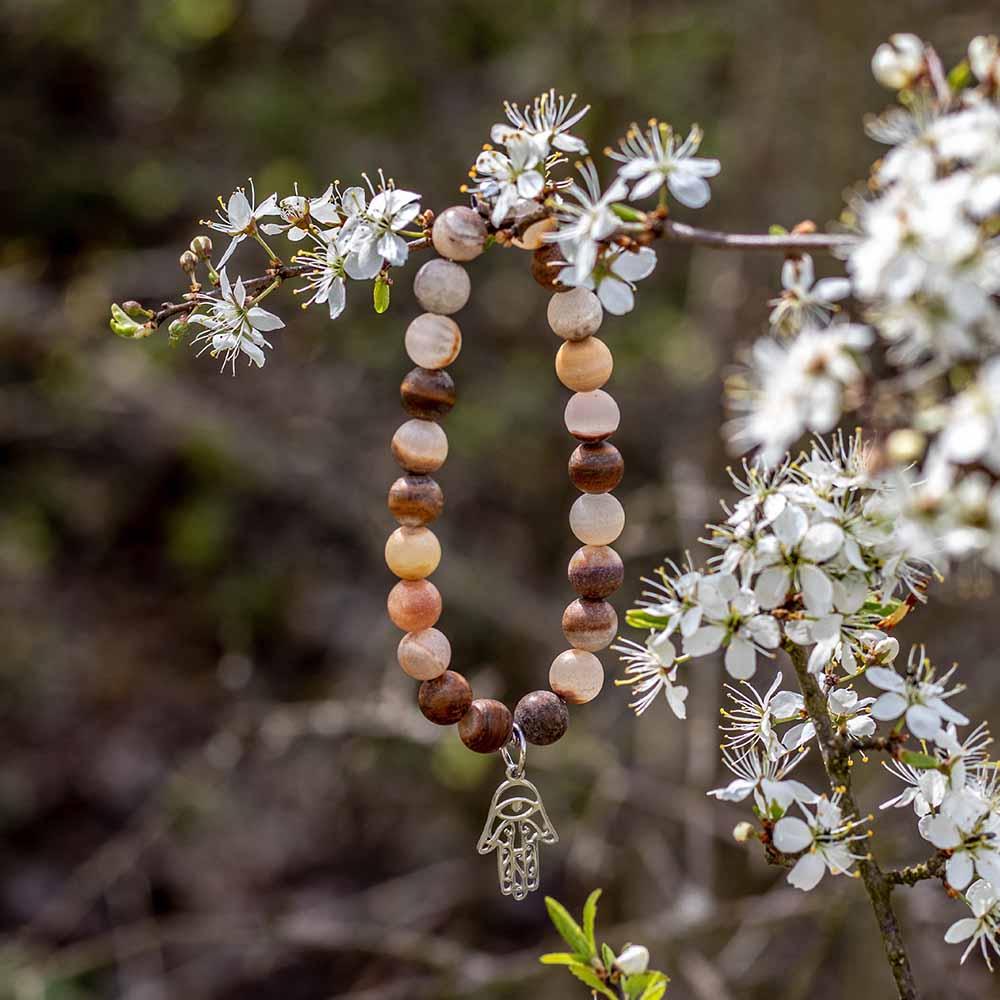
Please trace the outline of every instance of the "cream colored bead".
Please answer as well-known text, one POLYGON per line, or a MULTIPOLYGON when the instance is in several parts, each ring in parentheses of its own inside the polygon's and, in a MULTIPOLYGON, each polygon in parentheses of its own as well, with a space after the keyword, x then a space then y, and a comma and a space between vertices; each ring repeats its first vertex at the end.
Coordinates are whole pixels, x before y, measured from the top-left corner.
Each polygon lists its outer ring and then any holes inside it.
POLYGON ((410 580, 424 579, 433 573, 439 565, 441 554, 440 544, 436 536, 429 528, 403 526, 396 529, 388 538, 385 548, 385 559, 390 570, 401 579, 410 580))
POLYGON ((521 249, 535 251, 544 245, 544 234, 557 228, 557 221, 551 216, 533 223, 527 227, 521 237, 512 238, 513 245, 521 249))
POLYGON ((420 631, 407 633, 400 641, 397 651, 398 662, 405 673, 417 680, 430 680, 441 676, 448 668, 451 658, 451 649, 449 641, 445 635, 434 627, 420 631))
POLYGON ((578 287, 568 291, 555 293, 548 303, 547 316, 550 326, 557 335, 567 340, 580 340, 597 332, 601 325, 603 317, 603 311, 599 298, 587 288, 578 287))
POLYGON ((401 467, 410 472, 421 474, 434 472, 442 466, 448 455, 448 443, 446 434, 442 427, 433 421, 418 419, 412 419, 401 425, 393 436, 391 444, 392 453, 401 467))
POLYGON ((600 661, 593 653, 578 649, 569 649, 557 656, 551 664, 549 675, 549 684, 553 692, 571 704, 584 704, 594 699, 602 688, 604 680, 604 672, 600 661))
POLYGON ((450 315, 464 308, 470 296, 471 284, 467 272, 458 264, 440 258, 426 262, 417 273, 414 280, 414 289, 415 295, 422 308, 431 313, 441 315, 450 315))
POLYGON ((443 257, 456 261, 467 261, 478 257, 483 251, 487 235, 485 220, 474 210, 466 206, 454 206, 445 210, 435 219, 432 229, 432 241, 435 249, 443 257))
POLYGON ((620 536, 625 524, 625 513, 623 507, 613 494, 582 494, 572 505, 569 518, 571 530, 580 541, 587 545, 599 546, 610 545, 620 536))
POLYGON ((428 312, 416 317, 409 325, 405 334, 405 348, 410 358, 419 366, 430 369, 440 369, 448 366, 456 359, 461 349, 462 340, 461 331, 456 322, 448 317, 428 312))
POLYGON ((560 348, 556 355, 555 366, 558 378, 566 387, 577 392, 588 392, 598 389, 607 382, 613 372, 613 356, 604 342, 595 337, 591 336, 579 341, 566 341, 560 348))
POLYGON ((607 392, 598 389, 593 391, 575 393, 567 403, 564 414, 565 424, 570 433, 579 440, 587 442, 600 441, 614 433, 618 428, 620 421, 620 411, 617 403, 607 392))

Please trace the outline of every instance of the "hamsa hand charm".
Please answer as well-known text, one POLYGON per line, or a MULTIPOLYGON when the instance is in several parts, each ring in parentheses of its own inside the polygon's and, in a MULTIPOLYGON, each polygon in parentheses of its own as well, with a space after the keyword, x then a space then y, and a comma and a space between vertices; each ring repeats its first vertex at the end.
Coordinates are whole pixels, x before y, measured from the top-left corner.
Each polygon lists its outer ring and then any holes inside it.
POLYGON ((539 844, 553 844, 558 842, 558 835, 547 815, 537 788, 523 776, 524 762, 524 741, 519 731, 514 732, 520 746, 520 759, 516 764, 504 748, 502 752, 507 765, 507 777, 495 791, 477 849, 481 855, 496 850, 500 892, 520 900, 539 887, 539 844))

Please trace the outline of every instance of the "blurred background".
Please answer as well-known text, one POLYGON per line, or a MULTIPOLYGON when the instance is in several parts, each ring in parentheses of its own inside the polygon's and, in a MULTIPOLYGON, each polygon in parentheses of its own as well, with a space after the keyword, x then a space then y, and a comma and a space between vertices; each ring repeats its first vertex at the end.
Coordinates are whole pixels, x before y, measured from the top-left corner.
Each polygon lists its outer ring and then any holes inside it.
MULTIPOLYGON (((504 98, 523 101, 551 85, 594 104, 580 132, 596 151, 648 116, 701 125, 724 169, 698 222, 737 230, 836 218, 843 192, 880 152, 861 130, 862 115, 886 103, 867 70, 872 49, 892 31, 918 31, 954 63, 972 35, 997 29, 995 4, 980 2, 567 2, 323 2, 311 0, 0 0, 3 240, 0 250, 0 755, 0 994, 5 1000, 524 997, 581 997, 584 987, 536 959, 558 945, 540 897, 517 904, 497 894, 494 863, 474 848, 501 767, 425 721, 394 656, 398 634, 385 617, 385 490, 397 473, 387 445, 396 424, 413 267, 397 279, 390 312, 377 317, 360 287, 339 322, 295 311, 287 292, 272 301, 288 322, 264 368, 222 378, 215 363, 157 337, 136 344, 113 338, 106 324, 111 299, 157 304, 182 289, 176 259, 214 203, 253 173, 258 192, 311 190, 382 167, 437 211, 451 203, 504 98)), ((543 854, 543 889, 577 912, 591 887, 605 888, 598 927, 613 946, 643 941, 682 999, 889 997, 891 986, 861 886, 839 878, 804 896, 729 835, 743 811, 706 800, 705 790, 727 780, 717 756, 721 671, 701 660, 684 725, 661 702, 636 722, 609 655, 603 697, 574 711, 569 736, 529 760, 563 842, 543 854)), ((529 278, 526 254, 495 249, 472 266, 474 301, 460 316, 466 346, 455 368, 461 403, 449 417, 440 586, 456 669, 508 704, 545 682, 569 588, 567 438, 542 290, 529 278)), ((691 546, 727 491, 719 379, 764 323, 780 260, 668 247, 629 317, 605 319, 623 417, 626 585, 616 599, 620 612, 639 595, 639 575, 691 546)), ((931 606, 905 622, 900 639, 926 639, 935 658, 960 660, 972 690, 961 707, 1000 724, 994 596, 988 579, 967 571, 936 590, 931 606)), ((919 978, 933 998, 994 997, 998 985, 941 938, 963 909, 929 884, 896 894, 919 978)), ((907 864, 925 855, 908 811, 880 816, 882 861, 907 864)), ((873 765, 861 779, 860 800, 873 810, 894 785, 873 765)))

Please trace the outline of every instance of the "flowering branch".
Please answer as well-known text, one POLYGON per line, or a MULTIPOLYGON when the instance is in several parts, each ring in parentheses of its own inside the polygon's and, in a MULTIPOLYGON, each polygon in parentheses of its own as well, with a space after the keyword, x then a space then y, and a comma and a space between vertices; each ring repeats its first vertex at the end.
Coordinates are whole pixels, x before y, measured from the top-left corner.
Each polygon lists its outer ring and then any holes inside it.
POLYGON ((921 881, 936 879, 945 880, 945 868, 948 858, 948 853, 939 851, 924 862, 899 869, 892 869, 884 872, 885 881, 891 886, 900 885, 912 886, 921 881))

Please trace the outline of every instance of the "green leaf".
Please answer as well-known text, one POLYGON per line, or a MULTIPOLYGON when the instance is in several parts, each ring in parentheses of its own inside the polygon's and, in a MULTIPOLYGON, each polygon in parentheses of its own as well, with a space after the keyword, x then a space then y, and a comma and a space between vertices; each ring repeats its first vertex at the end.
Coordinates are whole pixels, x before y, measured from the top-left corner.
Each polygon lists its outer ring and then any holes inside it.
POLYGON ((583 965, 575 965, 569 967, 569 971, 578 979, 587 985, 594 991, 614 1000, 620 999, 605 985, 591 968, 583 965))
POLYGON ((646 609, 629 609, 626 613, 626 621, 629 626, 642 629, 662 629, 669 623, 669 618, 649 613, 646 609))
POLYGON ((948 74, 947 79, 948 83, 953 91, 960 91, 976 83, 967 59, 955 65, 948 74))
POLYGON ((611 205, 611 209, 614 214, 624 221, 629 222, 646 222, 646 213, 622 203, 616 203, 611 205))
POLYGON ((552 897, 546 897, 545 902, 549 916, 556 929, 573 951, 587 960, 593 958, 594 954, 590 949, 588 939, 581 928, 562 905, 552 897))
POLYGON ((657 981, 656 977, 660 974, 652 971, 648 971, 643 973, 637 973, 623 978, 622 982, 629 1000, 636 1000, 652 984, 657 981))
POLYGON ((611 970, 614 966, 616 956, 613 950, 605 942, 601 946, 601 956, 604 967, 608 970, 611 970))
POLYGON ((111 317, 109 323, 111 329, 117 336, 129 339, 145 336, 148 332, 144 326, 130 317, 117 303, 112 303, 111 308, 111 317))
POLYGON ((586 901, 583 910, 583 931, 589 946, 589 951, 592 956, 597 954, 597 948, 595 938, 595 925, 598 901, 602 893, 602 889, 596 889, 591 892, 586 901))
POLYGON ((373 290, 374 309, 376 313, 381 314, 387 311, 390 301, 390 284, 382 272, 376 278, 373 290))
POLYGON ((768 234, 774 236, 783 236, 788 235, 788 230, 779 224, 771 224, 768 229, 768 234))
POLYGON ((941 761, 936 757, 923 752, 913 751, 903 751, 901 758, 904 763, 918 769, 936 770, 940 769, 941 761))
POLYGON ((639 1000, 660 1000, 666 990, 670 978, 663 973, 655 970, 650 970, 645 975, 652 977, 639 997, 639 1000))
POLYGON ((548 965, 567 965, 582 964, 577 955, 565 952, 559 952, 555 953, 547 953, 542 955, 539 960, 541 964, 548 965))

